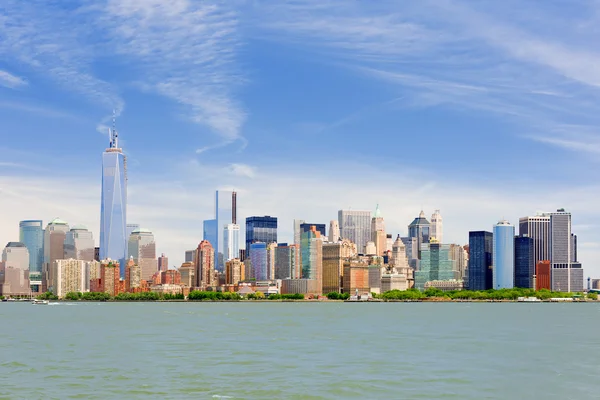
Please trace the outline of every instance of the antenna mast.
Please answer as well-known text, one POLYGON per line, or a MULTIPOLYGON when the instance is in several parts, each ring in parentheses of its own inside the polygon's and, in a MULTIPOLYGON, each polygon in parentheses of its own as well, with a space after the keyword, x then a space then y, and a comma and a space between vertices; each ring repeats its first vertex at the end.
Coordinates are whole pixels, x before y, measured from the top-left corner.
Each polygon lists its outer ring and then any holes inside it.
POLYGON ((109 129, 110 137, 110 147, 113 148, 118 148, 118 134, 116 128, 116 112, 113 108, 112 125, 112 129, 109 129))

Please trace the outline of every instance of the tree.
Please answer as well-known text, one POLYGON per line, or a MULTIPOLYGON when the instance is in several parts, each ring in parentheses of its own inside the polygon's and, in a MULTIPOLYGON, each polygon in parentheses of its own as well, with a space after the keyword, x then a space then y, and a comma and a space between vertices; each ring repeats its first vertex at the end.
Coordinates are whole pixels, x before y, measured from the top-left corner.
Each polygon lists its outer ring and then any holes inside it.
POLYGON ((587 298, 593 300, 598 300, 598 294, 594 292, 590 292, 587 294, 587 298))

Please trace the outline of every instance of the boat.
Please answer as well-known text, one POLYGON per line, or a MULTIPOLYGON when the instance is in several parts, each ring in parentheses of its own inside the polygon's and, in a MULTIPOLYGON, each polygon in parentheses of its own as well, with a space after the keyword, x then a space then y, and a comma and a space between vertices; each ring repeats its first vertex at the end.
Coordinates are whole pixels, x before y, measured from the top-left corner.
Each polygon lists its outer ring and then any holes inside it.
POLYGON ((32 304, 37 305, 47 305, 49 304, 49 300, 44 300, 34 299, 32 302, 32 304))
POLYGON ((16 299, 9 297, 7 298, 3 298, 2 301, 5 302, 12 302, 16 301, 16 299))

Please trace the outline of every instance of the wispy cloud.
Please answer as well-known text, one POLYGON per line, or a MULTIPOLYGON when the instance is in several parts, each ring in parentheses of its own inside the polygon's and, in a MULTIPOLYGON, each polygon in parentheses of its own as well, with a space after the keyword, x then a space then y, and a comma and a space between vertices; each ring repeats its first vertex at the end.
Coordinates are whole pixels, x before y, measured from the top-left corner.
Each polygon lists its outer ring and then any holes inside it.
POLYGON ((14 88, 27 85, 27 81, 6 71, 0 70, 0 86, 2 86, 10 88, 14 88))

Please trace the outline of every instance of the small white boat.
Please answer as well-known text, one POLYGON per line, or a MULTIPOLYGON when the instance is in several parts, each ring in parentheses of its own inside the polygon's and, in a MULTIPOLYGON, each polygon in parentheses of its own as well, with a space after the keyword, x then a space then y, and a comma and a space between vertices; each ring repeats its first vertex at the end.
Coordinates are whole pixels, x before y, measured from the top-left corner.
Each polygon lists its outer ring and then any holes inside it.
POLYGON ((49 300, 44 300, 34 299, 32 303, 32 304, 37 305, 47 305, 49 304, 49 300))

